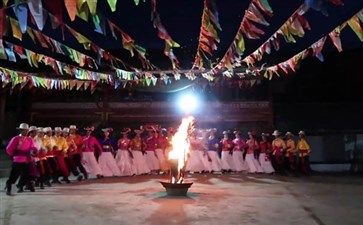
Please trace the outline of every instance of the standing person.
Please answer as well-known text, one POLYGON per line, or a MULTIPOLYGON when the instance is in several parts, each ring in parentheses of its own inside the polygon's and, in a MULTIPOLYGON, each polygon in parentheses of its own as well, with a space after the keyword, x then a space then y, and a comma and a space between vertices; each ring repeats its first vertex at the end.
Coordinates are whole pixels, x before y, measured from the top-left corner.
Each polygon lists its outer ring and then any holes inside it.
POLYGON ((32 153, 29 159, 28 166, 29 166, 28 171, 28 185, 26 189, 30 190, 32 192, 36 191, 34 189, 34 187, 37 180, 38 182, 38 179, 40 175, 40 173, 36 166, 36 162, 39 161, 39 158, 37 157, 38 149, 35 143, 35 139, 37 134, 37 127, 35 126, 30 126, 28 135, 32 140, 34 144, 35 148, 35 149, 32 153))
POLYGON ((231 172, 235 168, 233 160, 233 152, 234 144, 232 140, 230 138, 230 132, 228 131, 224 131, 223 134, 224 136, 220 143, 222 145, 221 162, 222 170, 225 172, 231 172))
POLYGON ((262 168, 265 173, 270 174, 274 173, 275 171, 272 165, 270 155, 272 151, 272 144, 268 139, 268 138, 267 134, 263 133, 261 135, 261 139, 262 139, 259 144, 260 146, 260 154, 259 161, 262 168))
POLYGON ((44 136, 44 128, 39 127, 37 130, 37 135, 35 138, 34 142, 37 149, 37 158, 40 159, 36 162, 36 166, 38 170, 40 175, 38 180, 40 188, 40 189, 44 189, 44 185, 51 186, 50 181, 50 170, 47 159, 46 154, 47 156, 47 151, 45 147, 43 142, 44 136))
POLYGON ((207 144, 208 148, 208 152, 207 152, 210 160, 208 160, 211 168, 212 172, 220 173, 222 169, 221 161, 219 157, 218 153, 220 146, 220 142, 216 136, 217 129, 214 128, 210 130, 209 136, 207 144))
POLYGON ((273 156, 272 160, 273 166, 276 172, 281 175, 285 174, 284 169, 284 163, 283 154, 286 150, 286 144, 284 140, 280 137, 281 133, 277 130, 275 130, 272 135, 275 137, 272 143, 272 148, 273 152, 272 154, 273 156))
POLYGON ((66 141, 68 147, 67 151, 64 155, 64 160, 68 169, 69 172, 71 172, 75 170, 75 166, 71 157, 71 152, 75 151, 76 147, 77 148, 75 143, 71 137, 69 136, 69 132, 70 132, 68 127, 64 127, 62 130, 62 137, 64 137, 66 141))
POLYGON ((234 170, 238 172, 244 171, 248 171, 248 169, 249 169, 247 164, 243 158, 243 154, 245 150, 247 147, 247 145, 244 139, 241 137, 240 132, 241 131, 234 131, 235 137, 235 138, 233 141, 234 146, 233 150, 233 154, 232 156, 234 164, 234 170))
POLYGON ((29 129, 29 125, 25 123, 21 123, 17 128, 20 132, 20 134, 12 138, 6 148, 6 152, 11 156, 13 161, 11 170, 10 175, 6 183, 6 194, 10 196, 12 189, 12 183, 13 185, 20 176, 19 184, 19 188, 18 192, 23 192, 23 186, 27 184, 28 180, 28 170, 29 166, 28 165, 31 154, 32 151, 36 150, 33 140, 27 136, 29 129))
POLYGON ((160 163, 158 158, 157 157, 156 150, 158 141, 157 138, 157 134, 155 128, 151 128, 149 131, 148 136, 145 141, 146 147, 145 146, 146 157, 147 163, 152 173, 158 174, 160 169, 160 163))
POLYGON ((55 139, 54 154, 55 152, 57 162, 59 167, 59 171, 60 171, 59 175, 63 177, 62 180, 63 181, 67 183, 70 183, 69 177, 70 175, 70 173, 66 164, 65 159, 64 159, 67 154, 68 149, 68 145, 66 140, 62 135, 62 131, 63 131, 61 127, 55 127, 54 132, 55 130, 54 141, 55 139))
POLYGON ((263 170, 259 162, 255 157, 255 150, 258 149, 259 149, 259 144, 254 135, 250 132, 248 132, 248 140, 246 141, 247 147, 247 152, 245 160, 249 168, 249 173, 263 173, 263 170))
POLYGON ((53 135, 53 131, 51 127, 47 127, 44 129, 45 135, 43 139, 43 143, 47 151, 47 161, 49 165, 50 169, 51 176, 52 178, 52 182, 50 183, 56 183, 60 184, 62 183, 58 180, 60 172, 59 167, 59 166, 55 157, 54 146, 55 148, 55 141, 53 135))
POLYGON ((87 127, 83 129, 86 131, 86 135, 83 137, 82 156, 82 164, 87 172, 87 173, 97 177, 99 180, 99 178, 103 178, 103 174, 101 169, 97 161, 95 156, 95 152, 97 151, 99 156, 102 155, 102 148, 97 139, 93 136, 92 135, 93 130, 94 132, 94 127, 87 127))
POLYGON ((296 162, 296 155, 297 148, 296 143, 294 139, 294 135, 290 132, 288 132, 285 134, 286 140, 286 146, 287 148, 285 154, 285 169, 295 174, 296 174, 297 167, 296 162))
POLYGON ((159 161, 160 167, 160 173, 162 174, 168 171, 169 169, 168 164, 166 160, 165 154, 165 150, 167 145, 167 140, 163 133, 163 131, 167 131, 164 129, 159 129, 156 131, 157 141, 157 145, 155 151, 156 154, 159 161))
POLYGON ((209 157, 208 149, 208 145, 209 131, 207 130, 200 130, 200 136, 198 137, 200 144, 201 147, 198 152, 199 152, 200 157, 202 164, 203 169, 202 172, 206 172, 208 173, 212 172, 211 162, 212 162, 210 155, 209 157))
POLYGON ((109 176, 107 177, 116 176, 121 176, 121 173, 117 165, 114 156, 115 149, 114 151, 115 141, 111 138, 110 137, 110 132, 114 131, 113 130, 112 128, 105 128, 101 130, 104 132, 104 137, 100 139, 100 145, 101 143, 103 153, 102 154, 99 158, 99 164, 103 173, 104 176, 109 176))
POLYGON ((299 161, 299 168, 302 173, 306 175, 307 175, 311 172, 309 160, 309 155, 311 151, 310 145, 308 143, 305 137, 305 133, 304 131, 300 131, 299 134, 299 139, 297 144, 297 148, 299 155, 300 160, 299 161))
POLYGON ((88 179, 88 174, 86 170, 82 164, 82 155, 83 143, 83 139, 81 135, 77 134, 77 129, 76 125, 70 125, 69 130, 70 133, 69 136, 73 141, 75 145, 75 148, 71 148, 69 152, 69 156, 71 163, 72 166, 73 164, 72 171, 73 175, 76 176, 78 181, 81 181, 83 178, 88 179), (80 174, 82 172, 83 176, 80 174))
POLYGON ((134 158, 133 159, 136 175, 145 174, 150 173, 151 170, 150 170, 146 161, 145 153, 144 148, 145 148, 145 144, 142 139, 141 136, 143 130, 134 130, 135 134, 135 136, 131 141, 131 145, 130 143, 132 153, 134 158))
POLYGON ((189 136, 190 149, 188 161, 186 165, 186 171, 188 171, 193 174, 193 173, 197 172, 201 173, 204 169, 204 167, 200 157, 201 156, 200 153, 199 153, 202 148, 202 144, 200 139, 198 137, 198 130, 194 129, 190 137, 189 136))
POLYGON ((133 155, 131 151, 131 141, 129 137, 128 136, 132 129, 128 128, 121 132, 122 136, 117 142, 118 150, 116 154, 116 162, 118 167, 120 171, 121 176, 129 176, 136 175, 136 169, 134 165, 133 159, 133 155))

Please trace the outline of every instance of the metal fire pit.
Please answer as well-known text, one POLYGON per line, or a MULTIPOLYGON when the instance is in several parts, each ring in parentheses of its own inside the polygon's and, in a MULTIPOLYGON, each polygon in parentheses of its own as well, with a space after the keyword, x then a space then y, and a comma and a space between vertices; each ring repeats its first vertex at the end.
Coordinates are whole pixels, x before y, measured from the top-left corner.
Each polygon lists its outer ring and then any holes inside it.
POLYGON ((177 183, 173 183, 160 181, 160 182, 166 190, 167 195, 172 196, 186 196, 189 188, 190 188, 193 183, 192 182, 182 183, 181 184, 177 183))

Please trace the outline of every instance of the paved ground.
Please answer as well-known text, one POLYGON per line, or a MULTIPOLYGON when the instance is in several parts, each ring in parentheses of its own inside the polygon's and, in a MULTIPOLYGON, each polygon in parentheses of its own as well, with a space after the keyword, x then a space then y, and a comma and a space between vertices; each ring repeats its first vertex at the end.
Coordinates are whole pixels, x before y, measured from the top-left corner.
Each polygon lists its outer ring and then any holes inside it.
POLYGON ((194 182, 187 198, 177 197, 167 197, 162 187, 158 182, 164 176, 145 176, 125 178, 110 178, 99 180, 91 180, 60 185, 30 193, 16 194, 12 197, 6 196, 4 192, 0 192, 0 225, 14 224, 39 225, 77 224, 84 225, 120 225, 159 224, 163 225, 178 224, 184 225, 205 224, 227 225, 232 224, 251 224, 282 225, 286 224, 309 225, 345 225, 362 224, 363 216, 362 209, 363 203, 363 177, 322 175, 302 178, 295 178, 260 175, 233 175, 193 175, 187 179, 194 182))

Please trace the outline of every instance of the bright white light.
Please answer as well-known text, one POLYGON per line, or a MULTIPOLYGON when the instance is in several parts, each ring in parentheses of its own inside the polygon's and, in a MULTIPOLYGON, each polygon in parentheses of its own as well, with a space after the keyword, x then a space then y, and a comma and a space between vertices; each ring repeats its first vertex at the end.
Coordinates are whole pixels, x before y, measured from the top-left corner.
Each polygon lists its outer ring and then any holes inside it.
POLYGON ((183 112, 190 113, 194 111, 197 107, 198 105, 198 101, 196 97, 192 95, 188 94, 181 97, 179 101, 179 107, 183 112))

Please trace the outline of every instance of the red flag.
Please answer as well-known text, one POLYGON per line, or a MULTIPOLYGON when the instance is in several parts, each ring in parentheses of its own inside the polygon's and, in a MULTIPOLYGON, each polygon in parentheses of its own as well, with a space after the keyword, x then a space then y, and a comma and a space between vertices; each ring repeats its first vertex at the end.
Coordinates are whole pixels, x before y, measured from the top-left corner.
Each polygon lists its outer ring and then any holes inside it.
POLYGON ((60 24, 63 24, 62 6, 62 0, 52 0, 50 1, 44 1, 46 5, 49 10, 57 19, 60 24))
POLYGON ((0 39, 4 38, 3 37, 3 35, 6 29, 6 19, 5 8, 1 8, 0 11, 0 39))

